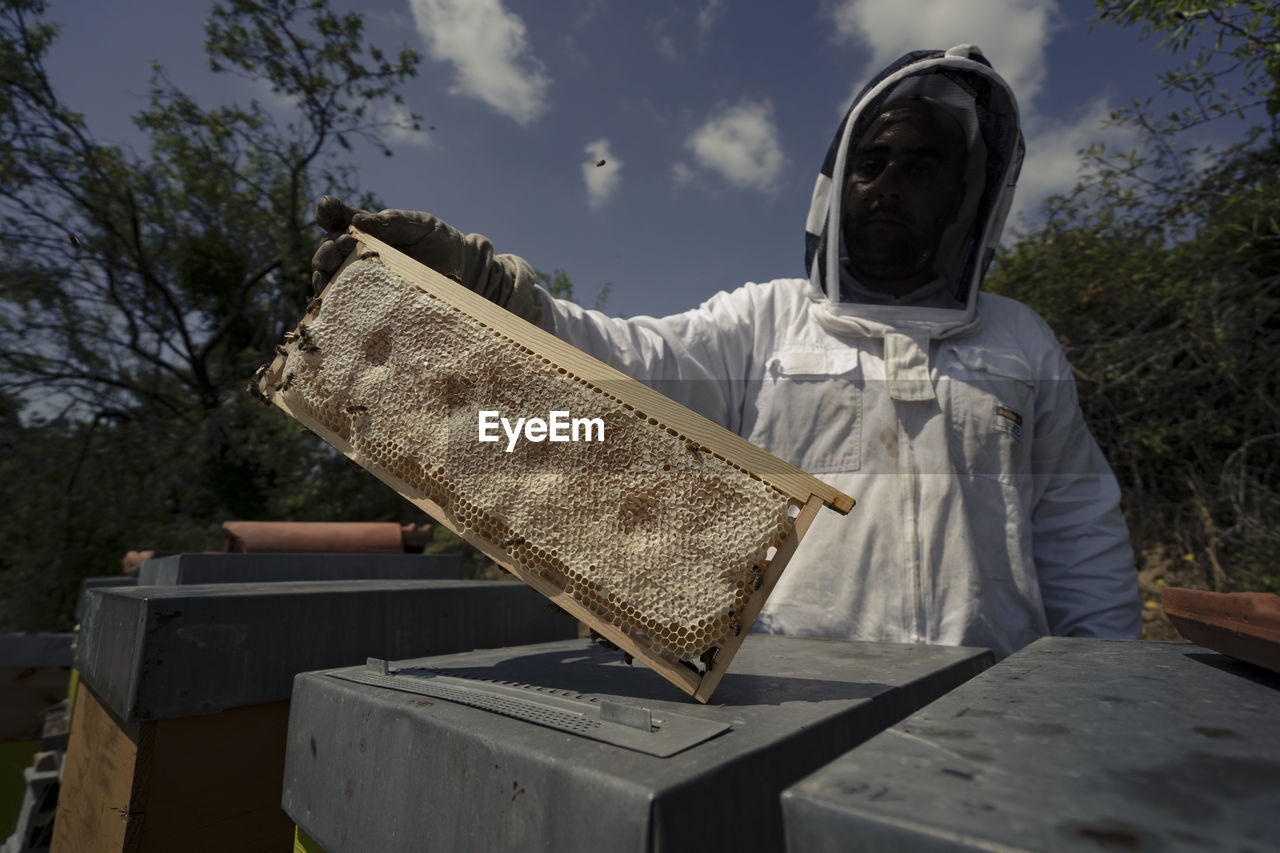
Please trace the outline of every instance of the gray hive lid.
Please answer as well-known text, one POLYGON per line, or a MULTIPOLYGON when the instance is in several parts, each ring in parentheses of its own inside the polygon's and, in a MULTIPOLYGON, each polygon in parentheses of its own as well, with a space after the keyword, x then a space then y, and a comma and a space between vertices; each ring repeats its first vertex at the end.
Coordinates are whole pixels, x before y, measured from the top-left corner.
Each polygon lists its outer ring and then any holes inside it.
POLYGON ((792 787, 783 796, 789 850, 879 849, 1084 850, 1280 850, 1280 736, 1280 676, 1189 644, 1061 638, 1043 638, 792 787))
POLYGON ((698 705, 668 683, 583 640, 388 663, 390 678, 458 681, 468 688, 468 699, 361 681, 366 667, 300 675, 295 682, 285 776, 284 808, 327 853, 387 849, 490 850, 522 848, 564 851, 777 850, 782 844, 779 792, 792 782, 981 671, 993 660, 986 650, 754 636, 744 643, 710 705, 698 705), (530 703, 637 733, 626 745, 526 717, 530 703), (644 749, 646 719, 684 742, 644 749), (498 705, 523 698, 524 708, 477 707, 474 696, 487 692, 498 705))
POLYGON ((577 622, 547 607, 545 599, 520 583, 495 581, 372 580, 364 581, 240 583, 102 589, 89 591, 75 660, 83 681, 124 722, 213 713, 223 709, 288 699, 294 677, 298 672, 362 662, 368 655, 400 656, 527 643, 576 636, 577 622))
POLYGON ((144 562, 139 571, 138 586, 216 583, 369 580, 460 580, 462 572, 462 557, 457 555, 302 553, 189 553, 150 559, 144 562))

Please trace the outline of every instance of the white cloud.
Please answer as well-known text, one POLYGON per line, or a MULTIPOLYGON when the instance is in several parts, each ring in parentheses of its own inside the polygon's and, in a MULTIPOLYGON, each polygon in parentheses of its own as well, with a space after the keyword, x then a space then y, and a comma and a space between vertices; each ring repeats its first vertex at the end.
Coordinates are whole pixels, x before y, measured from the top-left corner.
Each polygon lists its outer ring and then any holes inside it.
POLYGON ((646 28, 654 38, 658 51, 669 61, 674 63, 680 61, 674 39, 665 30, 670 19, 662 18, 647 25, 646 28))
POLYGON ((609 143, 606 139, 598 139, 587 144, 584 149, 589 159, 581 165, 581 171, 587 190, 589 207, 594 210, 603 205, 616 191, 620 183, 620 171, 624 163, 610 151, 609 143), (605 164, 596 166, 602 159, 605 164))
POLYGON ((700 37, 705 37, 719 18, 723 11, 723 0, 708 0, 699 12, 697 22, 700 37))
POLYGON ((692 182, 696 176, 696 170, 692 167, 682 161, 678 161, 672 165, 670 170, 672 179, 677 186, 684 186, 692 182))
POLYGON ((537 118, 546 109, 546 95, 550 80, 529 46, 523 20, 503 6, 502 0, 409 0, 414 20, 432 59, 452 63, 457 76, 450 93, 479 98, 499 112, 525 125, 537 118))
POLYGON ((838 0, 827 10, 839 38, 853 40, 871 50, 865 70, 868 77, 910 50, 944 48, 959 44, 977 44, 996 70, 1010 85, 1025 111, 1044 84, 1046 64, 1045 49, 1060 21, 1057 0, 968 0, 962 3, 951 0, 838 0))
POLYGON ((699 167, 717 172, 735 187, 769 191, 775 189, 786 162, 779 141, 770 103, 745 101, 737 105, 724 107, 711 117, 685 141, 699 167))
POLYGON ((420 125, 416 129, 409 109, 402 105, 393 103, 386 108, 380 116, 380 121, 390 123, 389 127, 385 128, 385 135, 388 142, 419 146, 424 148, 433 145, 433 141, 428 130, 420 125))
MULTIPOLYGON (((676 39, 667 30, 672 23, 678 35, 683 36, 690 31, 691 26, 692 8, 682 7, 677 12, 647 24, 646 29, 654 38, 659 53, 670 62, 678 63, 681 58, 676 39)), ((697 43, 698 50, 705 46, 706 39, 724 12, 724 0, 705 0, 692 22, 692 26, 696 27, 697 43)))
POLYGON ((1018 226, 1020 216, 1034 217, 1041 203, 1050 196, 1072 190, 1081 176, 1081 159, 1078 152, 1095 144, 1104 143, 1109 150, 1126 150, 1137 141, 1137 132, 1131 128, 1102 126, 1113 110, 1102 96, 1084 107, 1070 120, 1035 119, 1028 122, 1025 129, 1027 152, 1020 174, 1014 204, 1007 222, 1007 228, 1018 226))
POLYGON ((578 4, 579 11, 570 24, 571 29, 578 30, 587 25, 601 13, 607 11, 609 0, 581 0, 578 4))

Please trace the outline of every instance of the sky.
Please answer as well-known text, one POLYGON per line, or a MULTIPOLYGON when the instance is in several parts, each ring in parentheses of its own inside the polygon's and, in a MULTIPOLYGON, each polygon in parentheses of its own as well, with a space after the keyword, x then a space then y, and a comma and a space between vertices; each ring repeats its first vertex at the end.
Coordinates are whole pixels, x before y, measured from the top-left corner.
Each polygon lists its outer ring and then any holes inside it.
MULTIPOLYGON (((1101 127, 1111 110, 1159 92, 1156 74, 1178 63, 1135 29, 1091 25, 1094 5, 1084 0, 836 0, 743 3, 724 0, 557 0, 377 0, 359 5, 369 40, 389 52, 407 45, 424 55, 418 74, 402 88, 407 107, 424 117, 421 132, 396 132, 389 140, 392 159, 360 146, 348 157, 361 185, 388 207, 431 211, 463 231, 485 233, 499 251, 519 254, 540 270, 567 270, 580 301, 591 306, 607 281, 606 311, 623 316, 678 313, 745 282, 803 275, 803 228, 815 177, 845 108, 871 75, 909 49, 978 44, 1018 97, 1028 149, 1010 225, 1034 214, 1045 197, 1075 185, 1079 150, 1097 141, 1127 149, 1132 132, 1101 127)), ((212 3, 157 0, 51 0, 47 16, 62 27, 46 66, 64 102, 83 113, 97 138, 139 148, 144 143, 128 119, 146 105, 151 60, 161 62, 173 82, 207 106, 256 98, 280 110, 269 92, 232 76, 210 74, 202 49, 202 27, 212 3)), ((347 12, 356 5, 334 0, 333 8, 347 12)))

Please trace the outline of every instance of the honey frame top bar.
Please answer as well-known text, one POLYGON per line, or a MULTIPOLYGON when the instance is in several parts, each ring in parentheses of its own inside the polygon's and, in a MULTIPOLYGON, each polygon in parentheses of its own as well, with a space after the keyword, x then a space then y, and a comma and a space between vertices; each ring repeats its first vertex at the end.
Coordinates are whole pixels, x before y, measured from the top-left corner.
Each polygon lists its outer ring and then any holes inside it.
POLYGON ((592 385, 608 384, 608 393, 624 405, 672 426, 713 454, 742 469, 803 504, 812 496, 844 515, 856 504, 852 497, 802 471, 729 430, 691 410, 494 303, 407 256, 400 251, 352 226, 348 231, 362 244, 347 258, 347 264, 364 252, 373 252, 393 272, 425 292, 443 300, 482 323, 524 345, 592 385))

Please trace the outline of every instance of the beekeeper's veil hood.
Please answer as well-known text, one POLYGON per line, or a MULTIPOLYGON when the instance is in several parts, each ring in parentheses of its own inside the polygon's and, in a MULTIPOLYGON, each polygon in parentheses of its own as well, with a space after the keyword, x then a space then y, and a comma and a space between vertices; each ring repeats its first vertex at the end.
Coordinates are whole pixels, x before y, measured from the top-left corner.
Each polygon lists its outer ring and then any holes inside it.
MULTIPOLYGON (((816 184, 806 227, 806 266, 818 320, 835 332, 886 338, 886 350, 923 348, 927 370, 927 340, 952 335, 979 322, 976 312, 978 289, 992 259, 1010 206, 1024 151, 1014 95, 976 46, 964 45, 945 51, 916 51, 903 57, 880 73, 856 96, 831 145, 816 184), (933 261, 934 280, 898 298, 866 287, 850 273, 841 219, 843 191, 859 140, 887 110, 906 101, 926 101, 946 121, 954 121, 965 144, 964 192, 956 219, 943 231, 933 261), (900 339, 904 333, 915 345, 900 339)), ((907 355, 918 360, 922 353, 912 352, 907 355)))

